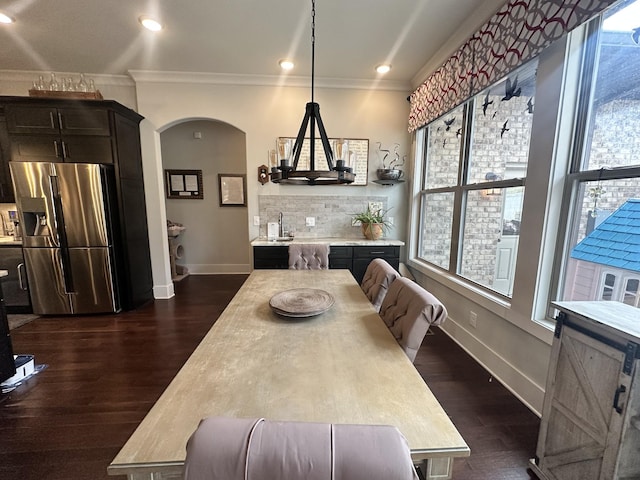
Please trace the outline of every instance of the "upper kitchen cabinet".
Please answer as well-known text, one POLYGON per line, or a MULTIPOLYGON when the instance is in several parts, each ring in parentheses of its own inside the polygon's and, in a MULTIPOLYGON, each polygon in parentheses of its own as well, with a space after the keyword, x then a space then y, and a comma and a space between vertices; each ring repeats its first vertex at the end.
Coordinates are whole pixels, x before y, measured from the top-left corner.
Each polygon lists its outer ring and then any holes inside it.
POLYGON ((115 117, 127 109, 115 102, 107 101, 93 101, 50 99, 23 97, 0 97, 3 109, 9 140, 10 161, 34 161, 88 163, 113 163, 117 161, 116 155, 114 127, 115 117))
MULTIPOLYGON (((108 108, 92 106, 64 107, 49 106, 45 105, 7 105, 6 111, 7 123, 9 132, 19 134, 30 134, 39 135, 43 134, 60 135, 89 135, 110 136, 109 113, 108 108)), ((30 102, 35 101, 30 98, 30 102)))

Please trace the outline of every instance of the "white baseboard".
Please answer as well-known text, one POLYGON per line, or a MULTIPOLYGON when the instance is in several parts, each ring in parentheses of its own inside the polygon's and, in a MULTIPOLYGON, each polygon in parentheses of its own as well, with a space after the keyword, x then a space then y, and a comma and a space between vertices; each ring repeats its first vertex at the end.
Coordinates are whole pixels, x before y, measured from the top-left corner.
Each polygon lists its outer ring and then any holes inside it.
POLYGON ((249 274, 252 269, 250 264, 187 264, 186 266, 190 275, 227 274, 249 274))
POLYGON ((540 418, 544 399, 544 389, 510 363, 498 353, 485 344, 459 323, 450 318, 439 328, 445 333, 482 366, 498 381, 540 418))
POLYGON ((175 295, 174 288, 174 283, 163 285, 154 285, 153 290, 153 295, 155 299, 167 299, 171 298, 175 295))

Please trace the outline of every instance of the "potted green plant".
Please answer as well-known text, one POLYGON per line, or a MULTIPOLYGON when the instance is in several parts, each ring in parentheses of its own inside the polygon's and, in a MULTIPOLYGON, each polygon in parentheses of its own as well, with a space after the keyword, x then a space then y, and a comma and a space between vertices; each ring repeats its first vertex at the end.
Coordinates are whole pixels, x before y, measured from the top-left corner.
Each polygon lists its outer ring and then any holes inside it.
POLYGON ((368 205, 366 211, 354 214, 353 215, 353 220, 360 222, 363 235, 368 239, 372 240, 376 240, 382 237, 384 231, 392 227, 392 225, 385 217, 389 210, 383 210, 381 209, 373 210, 368 205))

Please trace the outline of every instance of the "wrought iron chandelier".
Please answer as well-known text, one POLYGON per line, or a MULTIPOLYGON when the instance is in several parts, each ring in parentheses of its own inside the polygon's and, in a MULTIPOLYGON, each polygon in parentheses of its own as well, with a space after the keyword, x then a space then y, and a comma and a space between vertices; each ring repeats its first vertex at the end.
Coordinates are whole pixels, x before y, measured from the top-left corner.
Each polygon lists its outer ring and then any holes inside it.
POLYGON ((278 166, 272 168, 271 179, 274 183, 302 185, 317 185, 350 184, 356 179, 352 168, 347 165, 349 153, 346 141, 337 141, 337 158, 335 158, 320 115, 319 104, 314 101, 315 71, 315 0, 312 0, 311 23, 311 102, 307 103, 303 120, 292 149, 286 145, 279 145, 278 151, 280 162, 278 166), (315 155, 316 125, 318 130, 325 155, 328 170, 315 170, 315 155), (309 150, 309 170, 298 170, 298 165, 307 129, 310 133, 309 150), (290 163, 293 156, 293 164, 290 163))

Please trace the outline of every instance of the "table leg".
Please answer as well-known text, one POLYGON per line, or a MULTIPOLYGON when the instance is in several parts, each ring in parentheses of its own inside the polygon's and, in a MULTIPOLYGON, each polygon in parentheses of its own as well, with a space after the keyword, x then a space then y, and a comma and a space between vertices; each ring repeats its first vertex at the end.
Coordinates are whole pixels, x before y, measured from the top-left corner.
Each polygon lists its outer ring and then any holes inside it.
POLYGON ((421 470, 423 480, 450 480, 452 477, 453 458, 448 457, 425 459, 416 464, 421 470))

